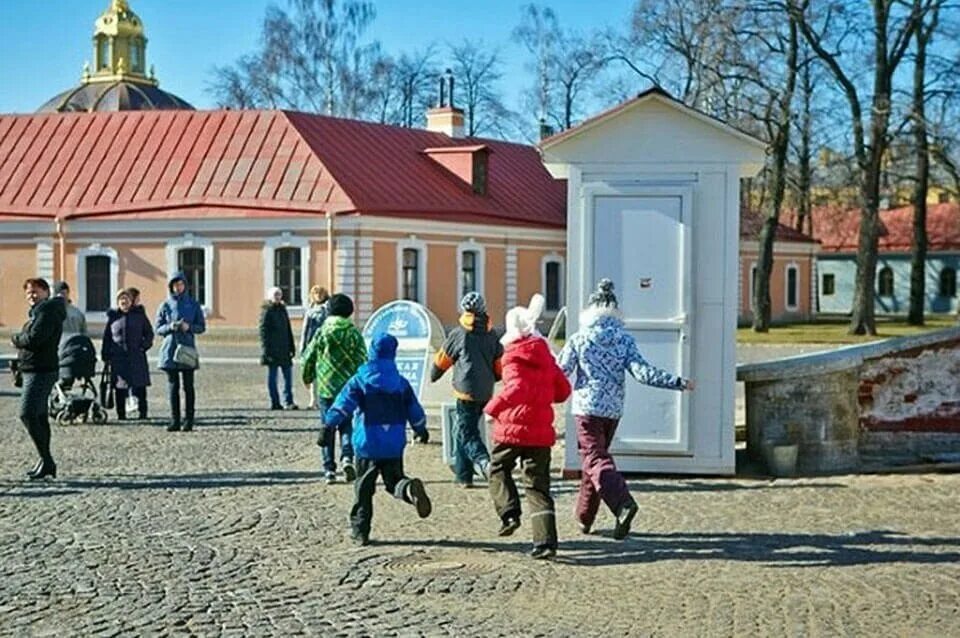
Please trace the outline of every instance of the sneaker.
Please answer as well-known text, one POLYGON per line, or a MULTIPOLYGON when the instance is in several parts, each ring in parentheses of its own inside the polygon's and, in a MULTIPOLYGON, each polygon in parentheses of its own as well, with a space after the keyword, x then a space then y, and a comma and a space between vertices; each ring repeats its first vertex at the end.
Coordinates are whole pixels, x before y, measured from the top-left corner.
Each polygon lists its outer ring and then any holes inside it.
POLYGON ((432 505, 430 499, 426 493, 424 485, 420 479, 411 479, 409 486, 409 494, 412 502, 415 507, 420 518, 425 518, 429 516, 432 510, 432 505))
POLYGON ((579 528, 582 534, 586 535, 591 533, 591 525, 586 523, 579 523, 579 528))
POLYGON ((336 473, 332 471, 326 471, 324 475, 325 481, 327 485, 332 485, 336 483, 336 473))
POLYGON ((295 411, 299 409, 299 407, 294 403, 290 403, 283 406, 283 409, 287 411, 295 411))
POLYGON ((621 508, 616 517, 616 523, 613 534, 613 537, 618 540, 624 539, 629 533, 632 521, 639 509, 635 502, 631 502, 621 508))
POLYGON ((556 556, 557 551, 556 547, 549 545, 535 545, 529 555, 534 559, 543 560, 552 558, 556 556))
POLYGON ((185 432, 189 432, 193 430, 194 425, 193 418, 189 418, 184 421, 184 423, 182 429, 185 432))
POLYGON ((482 460, 474 464, 474 469, 477 475, 485 479, 485 480, 489 480, 490 476, 490 464, 489 460, 482 460))
POLYGON ((360 532, 352 531, 350 536, 354 543, 360 546, 365 546, 369 545, 370 540, 368 535, 360 532))
POLYGON ((504 537, 512 535, 521 525, 520 520, 515 517, 509 516, 503 519, 502 524, 498 532, 498 536, 504 537))
POLYGON ((459 481, 455 483, 456 486, 462 489, 473 489, 475 485, 471 482, 459 482, 459 481))
POLYGON ((179 423, 171 423, 171 424, 167 426, 166 431, 169 432, 175 432, 180 431, 181 427, 179 423))
POLYGON ((342 461, 342 468, 345 482, 349 483, 353 482, 356 478, 356 471, 355 467, 351 461, 342 461))
POLYGON ((271 404, 270 408, 269 409, 274 411, 283 410, 283 406, 281 404, 277 403, 278 404, 271 404))

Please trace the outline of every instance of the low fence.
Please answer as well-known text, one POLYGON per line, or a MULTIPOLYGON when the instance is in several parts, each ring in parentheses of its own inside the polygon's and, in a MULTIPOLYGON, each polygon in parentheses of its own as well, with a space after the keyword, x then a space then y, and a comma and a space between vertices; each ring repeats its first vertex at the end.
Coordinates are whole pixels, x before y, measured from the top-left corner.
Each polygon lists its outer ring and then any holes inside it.
POLYGON ((878 469, 900 465, 960 460, 960 327, 939 331, 737 367, 738 380, 745 382, 747 451, 749 458, 766 463, 775 473, 818 474, 878 469))

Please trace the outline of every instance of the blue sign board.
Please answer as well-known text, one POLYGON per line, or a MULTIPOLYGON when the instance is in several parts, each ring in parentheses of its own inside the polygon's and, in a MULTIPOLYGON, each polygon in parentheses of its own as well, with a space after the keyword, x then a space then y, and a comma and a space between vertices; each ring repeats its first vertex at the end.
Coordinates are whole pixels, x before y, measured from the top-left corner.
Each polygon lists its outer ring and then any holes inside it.
POLYGON ((424 378, 425 364, 424 356, 404 356, 400 353, 396 358, 397 369, 401 376, 408 380, 414 390, 418 391, 424 378))
POLYGON ((420 305, 410 301, 396 301, 386 305, 376 311, 367 322, 363 332, 365 338, 370 339, 374 334, 383 333, 388 333, 400 340, 405 339, 429 339, 431 331, 429 317, 420 305))

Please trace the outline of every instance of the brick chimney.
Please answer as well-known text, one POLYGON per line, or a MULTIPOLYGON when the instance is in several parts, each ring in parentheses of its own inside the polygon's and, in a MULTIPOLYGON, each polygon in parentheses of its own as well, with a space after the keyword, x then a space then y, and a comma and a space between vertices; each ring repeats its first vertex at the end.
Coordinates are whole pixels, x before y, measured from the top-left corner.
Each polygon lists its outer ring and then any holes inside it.
POLYGON ((454 106, 454 78, 451 70, 447 69, 444 77, 440 77, 439 90, 439 99, 438 106, 427 111, 427 131, 443 133, 452 138, 459 138, 464 137, 464 111, 454 106))

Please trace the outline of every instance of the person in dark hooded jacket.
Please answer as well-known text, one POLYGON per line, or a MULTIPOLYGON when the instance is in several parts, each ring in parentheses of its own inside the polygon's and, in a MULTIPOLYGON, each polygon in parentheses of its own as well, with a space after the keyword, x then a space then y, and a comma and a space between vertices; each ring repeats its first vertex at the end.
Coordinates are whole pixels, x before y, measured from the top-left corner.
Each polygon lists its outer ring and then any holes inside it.
POLYGON ((425 413, 408 381, 400 375, 395 360, 398 342, 391 334, 379 333, 372 338, 367 361, 348 381, 324 416, 325 428, 334 429, 358 412, 352 434, 356 463, 355 501, 350 514, 353 540, 362 545, 368 544, 373 512, 373 496, 378 475, 382 476, 385 488, 396 498, 414 506, 421 519, 430 515, 432 506, 421 480, 404 475, 403 454, 406 442, 406 424, 410 424, 418 440, 423 443, 428 442, 425 413))
POLYGON ((437 353, 431 371, 431 381, 437 382, 449 368, 453 367, 453 385, 456 398, 456 423, 455 430, 454 469, 458 484, 464 487, 472 487, 474 473, 484 477, 488 476, 490 457, 479 431, 479 421, 482 417, 484 407, 493 394, 494 384, 501 378, 501 360, 503 348, 492 328, 484 299, 478 292, 469 292, 461 300, 459 325, 449 333, 442 347, 437 353))
POLYGON ((295 355, 295 344, 289 317, 283 299, 283 294, 280 288, 275 287, 270 289, 262 310, 259 322, 259 334, 261 346, 261 364, 267 366, 267 384, 272 410, 296 410, 298 406, 294 403, 292 384, 292 361, 295 355), (282 405, 277 387, 277 372, 282 372, 284 383, 284 401, 282 405))
POLYGON ((137 398, 139 418, 143 419, 147 418, 146 387, 150 385, 149 368, 146 353, 152 346, 154 337, 153 330, 142 306, 133 306, 133 295, 128 288, 117 293, 117 307, 108 311, 101 347, 101 359, 111 363, 111 385, 115 393, 115 406, 119 420, 126 420, 126 401, 129 394, 137 398))
POLYGON ((167 372, 169 396, 172 414, 172 421, 167 430, 172 432, 181 430, 190 431, 194 426, 195 404, 194 375, 195 369, 176 361, 174 355, 178 345, 182 345, 195 348, 195 335, 202 334, 205 330, 205 320, 202 307, 187 293, 186 279, 182 273, 178 273, 170 278, 168 285, 170 296, 159 306, 156 317, 156 334, 164 338, 160 349, 159 368, 167 372), (185 402, 184 418, 181 423, 180 398, 181 377, 182 378, 185 402))
POLYGON ((23 287, 27 301, 30 305, 29 318, 21 331, 11 337, 11 342, 18 350, 18 370, 23 380, 19 417, 32 439, 40 457, 33 469, 28 472, 28 478, 32 480, 47 476, 56 477, 57 468, 50 450, 51 435, 48 414, 48 398, 58 376, 58 349, 66 313, 64 300, 59 297, 50 298, 50 285, 42 278, 26 279, 23 287))

